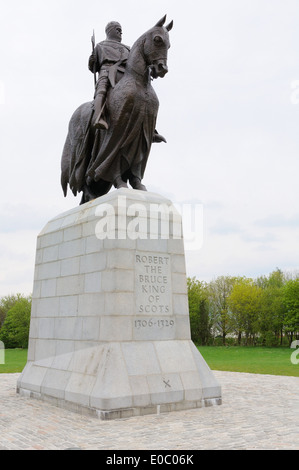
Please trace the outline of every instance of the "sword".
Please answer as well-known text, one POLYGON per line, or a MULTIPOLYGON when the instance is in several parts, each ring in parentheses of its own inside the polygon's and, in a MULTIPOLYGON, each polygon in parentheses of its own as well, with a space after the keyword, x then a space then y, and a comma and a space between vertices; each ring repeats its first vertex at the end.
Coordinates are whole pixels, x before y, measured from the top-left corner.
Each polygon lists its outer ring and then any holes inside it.
POLYGON ((94 74, 94 84, 95 86, 97 81, 96 74, 96 65, 95 48, 95 34, 93 29, 93 34, 91 38, 92 46, 92 51, 94 58, 93 72, 94 74))

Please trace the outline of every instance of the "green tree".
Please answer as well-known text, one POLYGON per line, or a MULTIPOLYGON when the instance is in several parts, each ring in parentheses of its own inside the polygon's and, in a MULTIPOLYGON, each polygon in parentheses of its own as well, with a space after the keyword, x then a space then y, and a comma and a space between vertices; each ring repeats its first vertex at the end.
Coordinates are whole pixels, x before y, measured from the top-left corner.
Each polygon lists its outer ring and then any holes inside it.
POLYGON ((286 282, 285 274, 278 268, 267 277, 259 277, 256 282, 262 289, 262 303, 259 318, 259 330, 261 334, 263 344, 267 346, 275 346, 279 344, 279 336, 282 345, 285 310, 285 307, 283 301, 283 287, 286 282))
POLYGON ((283 303, 286 310, 284 324, 286 333, 288 334, 290 343, 292 342, 293 336, 297 334, 299 330, 299 278, 287 281, 283 289, 283 303))
POLYGON ((284 273, 278 268, 276 268, 276 270, 272 272, 269 276, 261 276, 257 278, 256 283, 259 287, 263 288, 274 287, 278 288, 282 288, 286 282, 286 277, 284 273))
POLYGON ((238 278, 229 276, 220 276, 214 280, 209 283, 208 288, 208 295, 209 301, 210 315, 212 319, 213 327, 216 331, 220 332, 222 336, 222 342, 224 346, 226 343, 226 336, 232 331, 231 327, 229 306, 228 305, 228 299, 232 290, 234 285, 238 278))
POLYGON ((10 295, 0 298, 0 330, 5 320, 7 313, 15 304, 17 302, 24 297, 19 293, 11 295, 10 295))
POLYGON ((187 279, 188 295, 190 322, 191 334, 192 340, 197 342, 202 345, 208 344, 211 334, 210 329, 211 331, 209 316, 208 302, 206 290, 206 285, 202 282, 198 281, 195 277, 187 279))
POLYGON ((250 340, 254 340, 258 330, 258 319, 261 306, 262 289, 254 283, 253 279, 247 278, 239 278, 235 283, 232 289, 227 302, 231 312, 230 323, 233 329, 238 335, 238 340, 240 344, 242 332, 245 334, 246 342, 247 346, 250 340))
POLYGON ((2 327, 0 333, 0 339, 4 344, 6 348, 14 348, 18 347, 23 348, 28 348, 28 343, 30 322, 31 302, 31 297, 20 297, 8 311, 2 327))

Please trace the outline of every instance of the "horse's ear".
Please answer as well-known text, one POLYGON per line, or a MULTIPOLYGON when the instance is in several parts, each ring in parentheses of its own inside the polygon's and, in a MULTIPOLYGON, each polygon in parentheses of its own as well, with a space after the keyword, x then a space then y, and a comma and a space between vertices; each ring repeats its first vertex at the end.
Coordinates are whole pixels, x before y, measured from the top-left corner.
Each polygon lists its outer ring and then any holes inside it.
POLYGON ((166 20, 166 16, 167 16, 166 14, 163 18, 162 17, 155 26, 160 27, 162 27, 164 24, 166 20))
POLYGON ((169 32, 173 27, 173 21, 171 21, 166 27, 166 28, 169 32))

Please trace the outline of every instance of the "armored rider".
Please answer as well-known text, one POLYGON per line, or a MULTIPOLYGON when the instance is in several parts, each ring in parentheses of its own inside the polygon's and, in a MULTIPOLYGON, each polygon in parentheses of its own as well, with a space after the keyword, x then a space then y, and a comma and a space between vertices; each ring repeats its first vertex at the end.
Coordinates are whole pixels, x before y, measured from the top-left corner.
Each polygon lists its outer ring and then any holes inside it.
POLYGON ((97 80, 95 86, 94 102, 95 116, 95 128, 108 129, 108 123, 103 114, 107 93, 110 86, 114 87, 121 77, 125 70, 125 66, 129 55, 130 49, 129 47, 121 43, 122 37, 122 26, 117 22, 113 21, 108 23, 105 29, 106 35, 106 39, 95 46, 93 52, 90 56, 88 66, 90 71, 96 75, 98 72, 97 80))

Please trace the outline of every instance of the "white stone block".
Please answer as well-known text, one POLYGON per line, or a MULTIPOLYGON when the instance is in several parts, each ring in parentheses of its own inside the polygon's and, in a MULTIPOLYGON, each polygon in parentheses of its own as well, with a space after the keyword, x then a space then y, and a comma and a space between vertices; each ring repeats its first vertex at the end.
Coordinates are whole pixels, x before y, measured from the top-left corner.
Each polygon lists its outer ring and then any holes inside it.
POLYGON ((58 278, 60 275, 60 270, 61 266, 59 261, 53 261, 55 262, 44 263, 37 266, 36 273, 36 279, 38 280, 51 279, 58 278))
POLYGON ((145 376, 155 374, 160 374, 161 372, 160 366, 157 357, 155 349, 151 342, 141 342, 143 343, 132 341, 134 342, 123 342, 121 346, 122 351, 125 362, 126 368, 129 376, 145 376))
POLYGON ((93 272, 91 273, 85 274, 84 291, 82 292, 87 293, 97 293, 101 291, 102 277, 102 272, 93 272))
POLYGON ((63 232, 63 241, 65 241, 65 242, 77 239, 81 239, 82 235, 82 225, 80 224, 78 225, 71 226, 69 227, 64 229, 63 232))
POLYGON ((179 254, 184 255, 184 244, 182 239, 169 239, 167 244, 168 250, 169 253, 174 254, 179 254))
MULTIPOLYGON (((71 211, 70 213, 61 219, 60 227, 61 229, 71 226, 77 225, 76 223, 79 217, 79 213, 81 212, 73 211, 73 212, 71 211)), ((58 222, 57 223, 58 225, 58 222)))
POLYGON ((172 283, 173 293, 176 294, 183 294, 187 295, 187 286, 186 277, 184 274, 176 273, 172 273, 172 283))
POLYGON ((57 291, 56 290, 57 279, 55 277, 54 279, 42 280, 41 283, 41 289, 40 293, 41 297, 52 297, 56 296, 57 291))
POLYGON ((36 364, 37 364, 44 367, 51 367, 53 360, 55 356, 56 342, 56 340, 50 339, 46 339, 36 338, 35 341, 35 357, 34 359, 36 364))
POLYGON ((154 375, 147 376, 147 380, 149 385, 149 390, 151 397, 151 403, 156 405, 168 403, 177 402, 183 401, 184 397, 184 391, 182 383, 179 374, 167 374, 154 375))
POLYGON ((39 319, 37 318, 31 318, 30 325, 30 329, 29 334, 31 338, 38 338, 39 326, 39 319))
POLYGON ((38 327, 37 338, 46 339, 55 339, 54 334, 55 319, 53 318, 39 318, 38 321, 38 327))
POLYGON ((134 263, 134 258, 135 254, 134 251, 115 249, 116 250, 111 250, 107 251, 107 269, 132 269, 132 267, 134 263))
POLYGON ((42 281, 34 280, 34 283, 32 295, 32 301, 34 302, 35 300, 40 298, 41 294, 41 285, 42 281))
POLYGON ((43 262, 45 263, 58 260, 59 256, 59 245, 53 245, 55 246, 50 246, 43 249, 43 262))
POLYGON ((59 259, 71 258, 85 254, 85 239, 81 238, 65 242, 63 244, 59 245, 59 259))
POLYGON ((80 273, 80 263, 81 257, 77 256, 79 257, 74 257, 65 259, 60 261, 61 265, 61 274, 60 274, 62 277, 67 276, 76 275, 80 273))
POLYGON ((120 344, 115 343, 111 343, 105 347, 99 361, 100 365, 96 382, 90 397, 90 406, 102 410, 114 410, 120 408, 129 408, 133 406, 132 392, 123 357, 121 353, 121 349, 120 344), (109 372, 113 370, 113 375, 109 372))
POLYGON ((200 375, 203 391, 203 399, 216 398, 221 397, 221 388, 218 382, 215 378, 210 369, 208 365, 203 358, 199 353, 195 345, 191 342, 190 347, 192 352, 196 366, 198 371, 200 371, 200 375))
POLYGON ((190 340, 191 338, 190 322, 188 317, 186 316, 176 316, 175 319, 175 324, 176 330, 175 339, 180 340, 190 340))
MULTIPOLYGON (((81 342, 76 342, 75 349, 69 366, 69 370, 81 374, 85 374, 90 375, 97 376, 100 367, 102 362, 107 354, 107 350, 106 346, 100 345, 97 343, 88 342, 84 341, 79 341, 81 342)), ((109 355, 109 348, 108 353, 109 355)))
POLYGON ((61 277, 57 279, 57 296, 77 295, 84 292, 84 281, 85 283, 84 275, 72 275, 74 276, 69 276, 61 277))
POLYGON ((127 237, 123 238, 125 239, 110 238, 112 239, 106 238, 102 240, 104 249, 107 250, 121 249, 124 250, 132 250, 136 249, 136 245, 137 243, 135 239, 130 239, 127 237))
POLYGON ((100 335, 100 341, 132 341, 132 319, 127 316, 101 316, 100 335))
MULTIPOLYGON (((135 311, 135 298, 133 292, 109 292, 105 294, 105 311, 106 315, 133 315, 135 311)), ((104 313, 104 310, 101 311, 104 313)))
POLYGON ((28 362, 25 367, 22 374, 18 380, 17 387, 20 387, 26 390, 27 389, 33 392, 40 392, 42 382, 48 370, 44 367, 40 367, 31 362, 28 362))
POLYGON ((56 297, 43 298, 37 299, 32 301, 32 304, 31 317, 54 317, 58 315, 59 309, 59 298, 55 296, 56 297))
POLYGON ((86 317, 82 318, 82 340, 98 341, 99 339, 100 325, 100 317, 98 317, 92 316, 94 317, 86 317))
POLYGON ((136 242, 137 250, 143 251, 156 252, 167 253, 168 251, 167 247, 168 245, 168 241, 170 241, 166 239, 157 241, 156 239, 151 239, 147 238, 149 239, 137 239, 136 242))
POLYGON ((83 317, 86 316, 100 316, 105 314, 105 293, 89 293, 85 294, 79 295, 78 302, 78 309, 79 315, 83 317))
POLYGON ((187 370, 189 371, 196 370, 196 365, 190 348, 189 341, 184 341, 156 341, 155 346, 162 371, 165 373, 179 373, 182 371, 187 370))
POLYGON ((203 396, 202 395, 202 384, 198 373, 194 371, 188 371, 184 372, 181 372, 180 375, 184 390, 185 390, 185 399, 188 401, 197 401, 202 400, 203 396))
POLYGON ((173 254, 171 258, 172 266, 172 272, 175 273, 182 273, 186 278, 186 276, 185 257, 183 255, 173 254))
POLYGON ((73 372, 70 377, 66 386, 65 391, 64 399, 70 402, 79 404, 85 407, 90 407, 90 395, 92 392, 96 380, 95 376, 91 376, 86 374, 79 374, 73 372))
POLYGON ((82 339, 82 318, 74 317, 65 317, 61 318, 55 318, 55 329, 54 334, 56 339, 61 340, 78 340, 82 339))
POLYGON ((48 223, 45 228, 44 228, 40 234, 41 235, 45 234, 43 233, 48 233, 55 232, 60 230, 63 222, 63 218, 58 217, 54 219, 53 219, 50 221, 48 223))
POLYGON ((68 370, 71 361, 75 350, 75 342, 71 340, 69 341, 57 341, 56 346, 55 355, 54 359, 52 363, 52 367, 53 369, 64 370, 68 370))
POLYGON ((93 220, 89 222, 85 222, 82 227, 82 236, 85 237, 92 237, 96 238, 96 225, 97 221, 93 220))
POLYGON ((63 370, 52 369, 48 369, 42 382, 40 392, 44 395, 52 397, 61 399, 65 399, 65 389, 70 378, 71 374, 70 372, 63 370))
POLYGON ((173 294, 173 311, 174 315, 187 315, 189 320, 189 311, 188 298, 189 297, 184 294, 173 294))
POLYGON ((81 274, 94 272, 98 272, 104 270, 106 266, 106 257, 107 257, 106 253, 102 252, 97 252, 99 253, 86 254, 85 256, 81 256, 80 261, 80 272, 81 274))
POLYGON ((68 296, 57 297, 58 301, 59 299, 59 304, 58 315, 55 315, 62 318, 65 317, 72 317, 77 316, 78 312, 78 296, 76 295, 66 295, 68 296))
POLYGON ((43 249, 37 249, 36 251, 35 262, 36 267, 37 265, 42 263, 43 261, 43 249))
POLYGON ((133 270, 124 269, 120 270, 113 269, 115 270, 109 270, 103 271, 102 276, 102 292, 112 292, 116 291, 123 292, 130 292, 134 291, 134 274, 133 270))
POLYGON ((92 253, 96 253, 102 250, 104 245, 104 241, 102 240, 97 239, 95 235, 91 235, 91 236, 86 237, 86 245, 85 250, 86 254, 92 253))
POLYGON ((88 408, 104 419, 120 418, 203 406, 221 401, 221 388, 197 349, 191 341, 183 240, 170 239, 181 226, 181 216, 172 209, 172 202, 154 193, 125 189, 121 189, 59 215, 45 226, 38 237, 28 356, 28 362, 18 382, 18 390, 24 396, 37 397, 78 411, 88 408), (103 203, 112 210, 109 221, 115 223, 115 230, 112 225, 104 238, 98 231, 103 203))
POLYGON ((58 245, 62 243, 63 241, 63 231, 58 231, 46 234, 45 234, 39 237, 40 243, 40 248, 44 248, 49 247, 54 245, 58 245))
POLYGON ((151 405, 151 399, 150 394, 149 387, 146 376, 130 376, 129 379, 129 383, 132 391, 134 391, 133 400, 133 407, 139 407, 137 408, 148 407, 150 403, 151 405))

